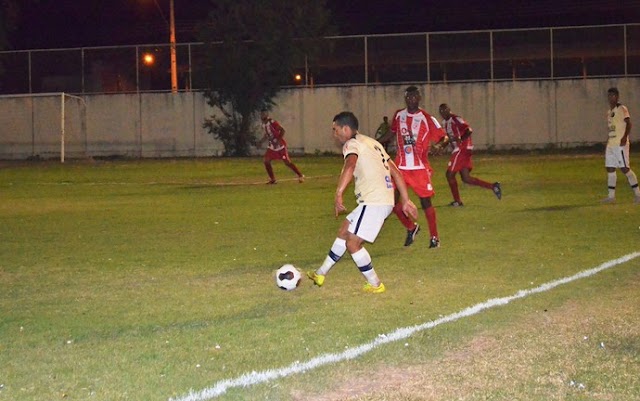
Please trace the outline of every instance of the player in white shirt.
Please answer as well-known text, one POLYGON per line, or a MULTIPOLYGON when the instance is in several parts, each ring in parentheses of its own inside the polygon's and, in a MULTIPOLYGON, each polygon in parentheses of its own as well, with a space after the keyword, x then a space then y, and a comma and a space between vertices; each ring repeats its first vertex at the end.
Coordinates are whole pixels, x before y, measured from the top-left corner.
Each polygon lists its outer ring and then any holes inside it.
POLYGON ((640 191, 637 177, 630 167, 629 155, 630 143, 629 136, 631 128, 631 124, 630 115, 627 107, 619 103, 619 92, 617 88, 613 87, 608 90, 608 100, 610 108, 607 112, 608 134, 608 140, 606 148, 605 165, 607 172, 608 196, 601 202, 606 203, 611 203, 615 202, 615 196, 617 176, 616 169, 619 169, 626 177, 635 195, 634 202, 640 205, 640 191))
POLYGON ((385 287, 378 277, 373 267, 370 255, 363 246, 364 241, 374 242, 382 227, 385 220, 394 209, 394 185, 399 194, 403 212, 412 217, 417 219, 417 208, 409 198, 406 185, 400 172, 383 147, 379 142, 358 132, 358 120, 353 113, 344 111, 335 116, 333 120, 333 135, 343 146, 344 163, 335 194, 334 212, 336 217, 346 210, 343 200, 343 194, 353 179, 355 183, 355 195, 358 205, 344 220, 324 262, 316 271, 310 271, 306 274, 318 286, 323 286, 326 274, 348 250, 354 262, 367 281, 363 290, 370 293, 381 293, 385 291, 385 287))

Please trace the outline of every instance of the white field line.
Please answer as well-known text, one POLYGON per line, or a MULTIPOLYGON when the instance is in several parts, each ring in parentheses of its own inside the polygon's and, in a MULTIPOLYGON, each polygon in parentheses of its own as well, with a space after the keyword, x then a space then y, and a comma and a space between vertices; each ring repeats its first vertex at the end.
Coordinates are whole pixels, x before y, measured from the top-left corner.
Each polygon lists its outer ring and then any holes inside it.
POLYGON ((432 321, 417 325, 398 329, 389 333, 379 335, 375 340, 347 350, 343 352, 320 355, 305 362, 295 362, 288 366, 280 368, 248 373, 233 379, 227 379, 219 381, 212 386, 199 391, 192 390, 186 395, 178 398, 168 399, 172 401, 206 401, 225 394, 228 389, 239 387, 246 387, 267 382, 283 377, 305 372, 321 366, 353 359, 385 344, 406 339, 415 333, 433 328, 437 326, 477 314, 485 310, 504 305, 516 300, 535 294, 548 291, 554 288, 577 280, 595 275, 605 270, 627 262, 640 256, 640 252, 635 252, 613 260, 606 262, 594 268, 582 271, 574 275, 546 283, 534 288, 518 291, 515 295, 499 298, 494 298, 432 321))

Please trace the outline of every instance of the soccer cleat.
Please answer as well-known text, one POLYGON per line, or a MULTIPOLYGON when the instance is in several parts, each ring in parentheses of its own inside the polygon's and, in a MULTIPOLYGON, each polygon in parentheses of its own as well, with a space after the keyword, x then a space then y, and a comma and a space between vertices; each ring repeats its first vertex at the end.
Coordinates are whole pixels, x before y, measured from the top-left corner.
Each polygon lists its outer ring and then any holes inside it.
POLYGON ((607 197, 603 199, 602 198, 601 203, 606 204, 615 203, 615 197, 607 197))
POLYGON ((502 192, 500 183, 499 182, 495 182, 492 187, 492 189, 494 193, 498 200, 500 200, 502 196, 502 192))
POLYGON ((268 185, 272 185, 277 183, 277 181, 275 180, 271 180, 266 183, 268 185))
POLYGON ((325 276, 323 275, 316 274, 316 273, 312 271, 308 271, 307 274, 308 278, 314 281, 314 284, 320 287, 323 285, 325 278, 325 276))
POLYGON ((416 223, 415 227, 411 230, 407 230, 407 236, 404 245, 406 247, 411 245, 414 241, 416 236, 419 233, 420 229, 420 225, 416 223))
POLYGON ((304 175, 300 175, 298 178, 298 182, 301 183, 303 183, 305 181, 305 177, 304 175))
POLYGON ((363 291, 369 293, 382 293, 386 291, 386 288, 382 282, 376 287, 367 282, 363 287, 363 291))
POLYGON ((460 207, 464 206, 462 202, 460 201, 454 201, 450 203, 449 202, 449 206, 454 207, 460 207))
POLYGON ((640 204, 640 196, 636 195, 638 196, 635 196, 634 201, 635 204, 640 204))
POLYGON ((439 248, 440 246, 440 242, 438 238, 434 236, 430 239, 430 243, 429 248, 439 248))

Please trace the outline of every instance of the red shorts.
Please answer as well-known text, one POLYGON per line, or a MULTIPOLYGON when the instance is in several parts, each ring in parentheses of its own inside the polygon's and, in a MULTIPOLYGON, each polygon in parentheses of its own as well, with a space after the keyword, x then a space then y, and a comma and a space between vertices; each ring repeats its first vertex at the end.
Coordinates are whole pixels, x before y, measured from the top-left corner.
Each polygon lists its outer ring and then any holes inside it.
POLYGON ((460 171, 464 169, 472 170, 473 166, 471 157, 472 157, 471 151, 466 150, 461 150, 452 154, 448 163, 448 170, 455 173, 460 171))
POLYGON ((267 150, 264 156, 264 161, 281 160, 285 161, 289 161, 290 160, 287 149, 286 147, 285 147, 281 149, 276 151, 277 150, 267 149, 267 150))
POLYGON ((431 175, 429 170, 425 169, 418 170, 400 170, 408 188, 412 188, 416 195, 422 198, 432 197, 435 193, 431 181, 431 175))

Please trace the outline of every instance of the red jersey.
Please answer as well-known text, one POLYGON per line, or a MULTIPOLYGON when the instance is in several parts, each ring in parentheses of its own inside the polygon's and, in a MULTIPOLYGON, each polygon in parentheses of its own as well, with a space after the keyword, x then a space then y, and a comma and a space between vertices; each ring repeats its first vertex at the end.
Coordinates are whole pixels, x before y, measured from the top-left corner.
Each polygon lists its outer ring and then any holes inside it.
POLYGON ((428 153, 430 142, 438 142, 446 135, 437 120, 420 108, 416 113, 410 114, 406 108, 396 111, 392 120, 391 131, 396 135, 397 143, 397 150, 396 163, 399 169, 404 170, 419 170, 424 169, 431 170, 428 160, 428 153))
POLYGON ((442 125, 450 141, 455 141, 453 152, 458 152, 460 149, 469 150, 473 149, 472 139, 470 134, 464 141, 461 141, 461 137, 466 133, 467 129, 472 132, 471 128, 463 118, 451 113, 449 119, 443 120, 442 125))
POLYGON ((266 122, 262 123, 262 127, 265 133, 264 134, 268 141, 268 148, 272 150, 277 151, 281 150, 285 148, 287 144, 283 137, 284 130, 279 123, 275 120, 269 118, 266 122))

